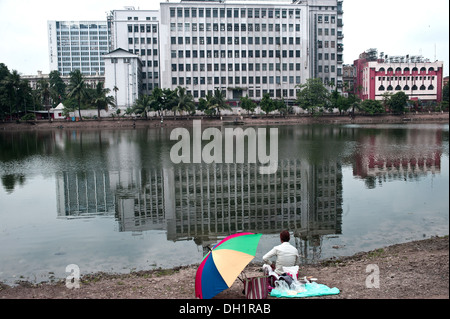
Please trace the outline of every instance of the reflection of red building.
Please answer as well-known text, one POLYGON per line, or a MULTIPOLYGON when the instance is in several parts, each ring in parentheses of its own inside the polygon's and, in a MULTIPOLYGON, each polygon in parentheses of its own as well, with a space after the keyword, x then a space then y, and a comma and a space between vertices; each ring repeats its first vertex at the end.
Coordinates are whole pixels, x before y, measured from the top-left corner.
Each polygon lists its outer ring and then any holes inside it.
POLYGON ((407 130, 403 140, 399 143, 392 143, 393 136, 388 133, 380 135, 374 135, 366 137, 361 141, 363 147, 354 157, 353 175, 365 178, 369 176, 376 176, 402 173, 407 174, 420 175, 429 172, 440 172, 441 156, 442 134, 440 130, 407 130))
POLYGON ((397 56, 391 57, 383 56, 383 53, 378 59, 376 49, 370 49, 360 55, 359 59, 355 60, 354 64, 356 71, 356 76, 355 87, 356 93, 361 100, 369 99, 376 100, 382 100, 384 94, 389 93, 394 94, 400 92, 404 92, 410 100, 415 100, 440 102, 442 98, 443 76, 443 61, 430 62, 426 59, 420 56, 397 56))

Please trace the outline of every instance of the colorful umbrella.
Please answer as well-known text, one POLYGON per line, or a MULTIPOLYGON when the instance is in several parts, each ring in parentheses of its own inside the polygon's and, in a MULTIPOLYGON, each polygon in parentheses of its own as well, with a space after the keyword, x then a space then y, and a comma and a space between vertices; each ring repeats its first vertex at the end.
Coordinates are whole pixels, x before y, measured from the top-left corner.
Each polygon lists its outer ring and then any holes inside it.
POLYGON ((247 265, 255 256, 257 247, 262 234, 256 234, 255 233, 238 233, 225 238, 212 248, 210 252, 205 255, 197 270, 195 284, 195 294, 197 298, 204 299, 209 299, 232 285, 238 276, 247 265))

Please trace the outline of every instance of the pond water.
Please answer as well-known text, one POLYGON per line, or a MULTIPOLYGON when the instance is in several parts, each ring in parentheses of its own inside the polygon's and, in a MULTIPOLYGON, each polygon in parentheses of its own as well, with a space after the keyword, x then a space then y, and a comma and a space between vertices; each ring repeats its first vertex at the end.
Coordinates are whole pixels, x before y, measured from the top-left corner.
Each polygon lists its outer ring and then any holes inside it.
MULTIPOLYGON (((447 124, 408 124, 385 125, 332 125, 269 126, 278 129, 278 155, 277 168, 274 174, 260 174, 258 164, 248 163, 247 142, 245 163, 216 163, 174 164, 169 154, 176 141, 169 139, 173 128, 102 130, 71 130, 0 132, 0 281, 11 284, 18 280, 43 281, 68 277, 66 265, 77 264, 82 274, 100 271, 117 272, 163 268, 199 263, 207 249, 229 234, 244 231, 263 233, 254 261, 261 261, 262 255, 279 242, 279 232, 283 229, 291 230, 291 242, 302 254, 302 262, 310 263, 335 256, 345 256, 398 243, 449 234, 449 128, 447 124)), ((217 127, 222 133, 225 127, 217 127)))

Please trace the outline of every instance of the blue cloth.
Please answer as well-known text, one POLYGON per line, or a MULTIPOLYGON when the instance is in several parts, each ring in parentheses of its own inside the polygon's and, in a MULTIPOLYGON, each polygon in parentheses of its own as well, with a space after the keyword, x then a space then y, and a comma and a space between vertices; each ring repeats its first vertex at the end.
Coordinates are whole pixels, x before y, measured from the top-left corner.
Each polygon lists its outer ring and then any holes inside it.
POLYGON ((276 289, 272 289, 270 296, 275 297, 285 297, 290 298, 297 297, 295 298, 329 295, 339 294, 340 292, 338 288, 334 287, 335 288, 330 288, 326 285, 314 283, 306 283, 305 286, 306 291, 295 294, 289 293, 290 291, 280 291, 276 289))

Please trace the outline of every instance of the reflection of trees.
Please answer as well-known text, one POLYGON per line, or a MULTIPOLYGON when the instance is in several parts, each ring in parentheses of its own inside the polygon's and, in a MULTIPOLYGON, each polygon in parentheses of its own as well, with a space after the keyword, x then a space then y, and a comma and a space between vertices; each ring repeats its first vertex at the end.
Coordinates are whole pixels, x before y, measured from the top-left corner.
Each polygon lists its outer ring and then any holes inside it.
POLYGON ((2 132, 0 135, 0 142, 1 148, 0 157, 0 161, 4 162, 13 161, 19 161, 31 156, 39 154, 42 155, 49 155, 54 153, 54 140, 52 131, 40 131, 24 132, 18 131, 16 132, 2 132))
POLYGON ((16 185, 23 185, 25 182, 25 176, 22 174, 6 174, 8 175, 3 175, 1 178, 3 186, 7 193, 12 193, 14 190, 16 185))

